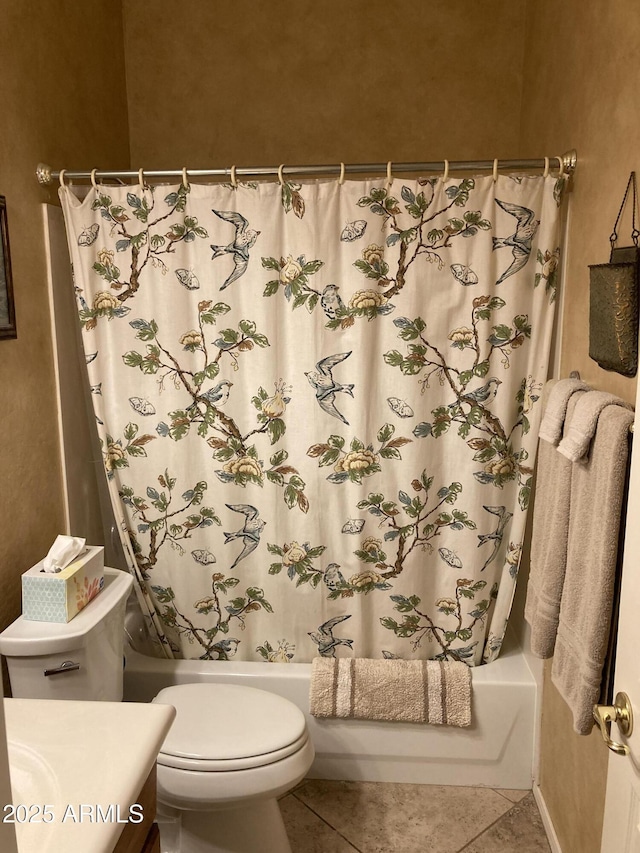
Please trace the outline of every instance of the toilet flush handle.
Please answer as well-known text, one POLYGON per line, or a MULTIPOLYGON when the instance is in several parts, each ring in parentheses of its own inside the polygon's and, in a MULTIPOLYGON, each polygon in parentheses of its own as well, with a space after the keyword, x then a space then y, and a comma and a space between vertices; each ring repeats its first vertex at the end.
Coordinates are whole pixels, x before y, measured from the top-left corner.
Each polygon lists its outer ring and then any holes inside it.
POLYGON ((80 664, 70 660, 65 661, 59 666, 55 668, 49 669, 44 669, 44 676, 48 676, 65 673, 65 672, 76 671, 80 669, 80 664))

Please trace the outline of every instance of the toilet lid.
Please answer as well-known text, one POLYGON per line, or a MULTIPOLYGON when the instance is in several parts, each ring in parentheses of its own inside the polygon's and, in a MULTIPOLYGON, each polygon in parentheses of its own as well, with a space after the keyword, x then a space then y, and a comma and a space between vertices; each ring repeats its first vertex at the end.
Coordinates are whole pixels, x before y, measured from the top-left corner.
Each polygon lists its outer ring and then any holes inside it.
POLYGON ((271 763, 293 753, 302 746, 307 737, 305 717, 301 710, 290 701, 270 692, 249 687, 218 683, 193 683, 173 686, 161 690, 153 702, 173 705, 176 709, 176 717, 160 751, 157 762, 170 766, 206 770, 231 770, 271 763))

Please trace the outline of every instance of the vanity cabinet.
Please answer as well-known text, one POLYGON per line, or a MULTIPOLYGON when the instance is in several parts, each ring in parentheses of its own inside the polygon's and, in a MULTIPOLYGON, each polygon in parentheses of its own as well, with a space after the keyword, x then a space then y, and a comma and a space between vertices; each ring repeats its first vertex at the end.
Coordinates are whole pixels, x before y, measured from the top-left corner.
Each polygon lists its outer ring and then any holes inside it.
MULTIPOLYGON (((47 803, 57 821, 16 823, 20 853, 44 853, 45 849, 57 853, 160 853, 157 829, 154 824, 156 816, 156 758, 176 715, 175 708, 169 705, 120 702, 12 698, 3 700, 10 769, 16 768, 11 791, 17 803, 47 803), (82 819, 83 810, 99 806, 112 812, 107 817, 82 819), (64 815, 71 805, 74 811, 67 820, 64 815)), ((0 853, 8 846, 0 841, 0 853)))
POLYGON ((143 848, 139 853, 161 853, 159 830, 157 824, 153 823, 152 826, 143 848))
POLYGON ((155 822, 156 810, 156 769, 155 764, 135 802, 142 806, 144 816, 142 821, 136 824, 132 823, 125 824, 123 831, 112 853, 161 853, 158 828, 155 822))

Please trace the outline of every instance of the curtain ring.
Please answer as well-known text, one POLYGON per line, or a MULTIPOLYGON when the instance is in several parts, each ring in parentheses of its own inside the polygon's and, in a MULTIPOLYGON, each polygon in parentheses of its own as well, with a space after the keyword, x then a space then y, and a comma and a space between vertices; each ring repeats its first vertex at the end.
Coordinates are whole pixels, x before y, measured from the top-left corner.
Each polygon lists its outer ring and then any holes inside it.
POLYGON ((91 182, 94 189, 98 192, 98 187, 96 181, 96 175, 97 169, 95 168, 91 170, 91 182))
POLYGON ((64 180, 64 176, 66 171, 67 170, 63 169, 59 172, 59 180, 61 188, 65 188, 64 180))
POLYGON ((233 164, 230 170, 230 175, 231 183, 234 189, 236 189, 238 185, 236 174, 236 166, 234 165, 233 164))
POLYGON ((392 186, 393 182, 393 178, 391 168, 392 170, 392 161, 388 161, 387 166, 387 186, 388 190, 392 186))
POLYGON ((187 168, 183 166, 182 173, 182 180, 183 186, 187 189, 191 188, 190 187, 188 180, 187 173, 187 168))
POLYGON ((550 161, 549 157, 545 156, 544 161, 545 159, 545 166, 543 176, 543 178, 547 178, 549 174, 550 161))
POLYGON ((494 159, 493 168, 493 179, 494 183, 497 181, 498 177, 498 159, 496 158, 494 159))
POLYGON ((284 179, 283 172, 284 164, 281 164, 278 168, 278 178, 281 186, 285 185, 284 184, 284 179))
POLYGON ((442 176, 442 180, 443 182, 447 180, 448 179, 449 169, 449 161, 445 159, 444 162, 444 171, 442 176))
POLYGON ((344 162, 341 162, 340 167, 340 175, 338 181, 338 182, 341 187, 344 183, 345 179, 345 166, 344 162))
POLYGON ((565 168, 564 161, 561 157, 557 157, 554 159, 557 159, 559 166, 559 171, 558 178, 562 178, 564 176, 564 172, 565 168))
POLYGON ((146 187, 146 186, 144 182, 143 170, 144 169, 140 168, 138 174, 139 179, 139 183, 143 191, 146 187))

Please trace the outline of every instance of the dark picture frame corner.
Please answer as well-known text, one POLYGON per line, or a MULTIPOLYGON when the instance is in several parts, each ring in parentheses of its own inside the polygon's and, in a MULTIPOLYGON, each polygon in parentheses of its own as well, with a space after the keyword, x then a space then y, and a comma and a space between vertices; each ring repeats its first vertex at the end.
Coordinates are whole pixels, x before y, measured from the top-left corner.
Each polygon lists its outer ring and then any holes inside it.
POLYGON ((8 229, 6 200, 4 196, 0 196, 0 339, 15 339, 17 335, 14 298, 13 297, 13 285, 10 256, 10 250, 8 229))

